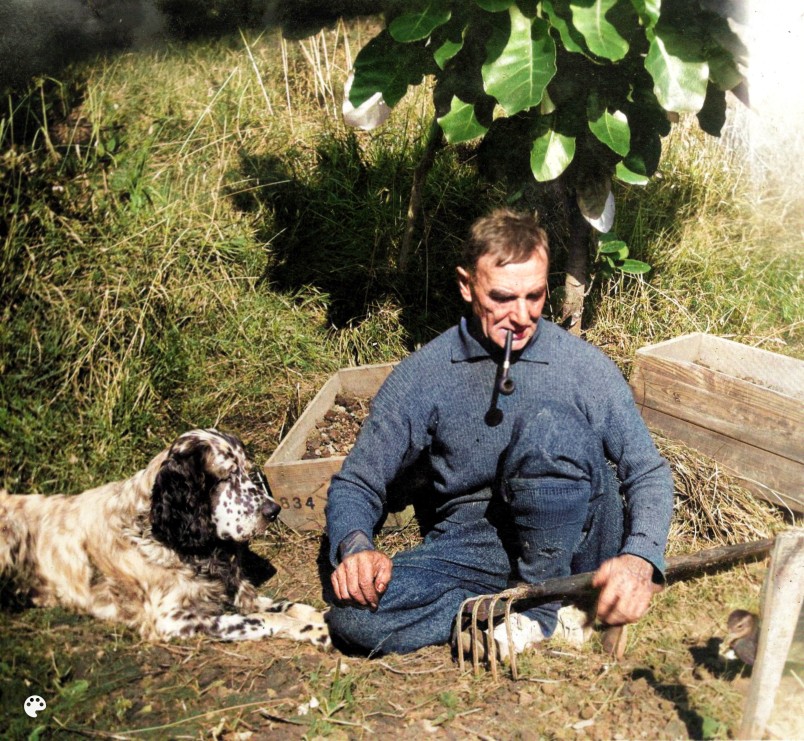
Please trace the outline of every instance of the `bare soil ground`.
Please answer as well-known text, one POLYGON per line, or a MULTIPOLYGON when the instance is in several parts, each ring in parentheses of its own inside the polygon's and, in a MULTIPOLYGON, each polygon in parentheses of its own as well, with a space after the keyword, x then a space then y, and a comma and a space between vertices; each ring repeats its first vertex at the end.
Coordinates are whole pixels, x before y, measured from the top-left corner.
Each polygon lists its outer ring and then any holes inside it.
MULTIPOLYGON (((143 643, 133 631, 59 610, 0 610, 0 737, 12 739, 65 738, 277 739, 292 738, 360 738, 383 735, 401 739, 675 739, 734 738, 751 671, 738 661, 725 661, 718 653, 729 612, 737 607, 757 611, 766 565, 754 562, 675 584, 656 597, 648 616, 630 629, 625 657, 617 662, 602 650, 599 631, 580 650, 553 640, 519 660, 520 680, 513 681, 506 667, 496 681, 488 671, 461 673, 447 646, 432 647, 408 656, 365 657, 329 652, 280 638, 252 643, 226 644, 200 639, 157 644, 143 643), (39 694, 48 705, 35 719, 22 712, 26 697, 39 694)), ((734 489, 731 483, 687 450, 662 445, 673 467, 677 491, 677 509, 670 540, 670 552, 693 551, 718 543, 761 539, 780 525, 779 515, 734 489)), ((327 574, 321 532, 296 533, 278 522, 251 547, 274 567, 272 577, 260 587, 267 593, 323 606, 327 574)), ((338 429, 356 427, 365 412, 342 403, 315 435, 334 438, 338 429)), ((390 554, 415 544, 420 537, 414 520, 401 531, 382 533, 378 545, 390 554)), ((342 442, 315 439, 307 446, 312 456, 331 443, 340 455, 342 442)), ((804 690, 793 681, 787 710, 804 700, 804 690)), ((789 726, 780 727, 775 737, 790 737, 789 726)))
MULTIPOLYGON (((157 645, 142 643, 132 631, 57 610, 27 610, 0 614, 0 732, 4 738, 161 738, 274 739, 325 736, 352 739, 385 734, 395 738, 596 739, 731 738, 737 729, 749 672, 743 665, 718 658, 718 646, 730 608, 755 605, 764 570, 763 564, 751 564, 672 586, 657 598, 649 616, 631 630, 626 657, 617 663, 601 651, 598 633, 580 650, 553 642, 519 662, 523 676, 515 683, 505 670, 496 682, 489 672, 461 674, 447 647, 432 647, 408 656, 366 658, 321 650, 282 639, 227 645, 203 639, 157 645), (34 720, 23 713, 24 699, 33 693, 44 697, 49 707, 34 720)), ((321 589, 317 564, 321 538, 315 534, 298 536, 279 525, 254 550, 269 558, 277 571, 264 587, 272 593, 321 604, 321 589)), ((388 550, 405 546, 405 533, 384 536, 388 550)))

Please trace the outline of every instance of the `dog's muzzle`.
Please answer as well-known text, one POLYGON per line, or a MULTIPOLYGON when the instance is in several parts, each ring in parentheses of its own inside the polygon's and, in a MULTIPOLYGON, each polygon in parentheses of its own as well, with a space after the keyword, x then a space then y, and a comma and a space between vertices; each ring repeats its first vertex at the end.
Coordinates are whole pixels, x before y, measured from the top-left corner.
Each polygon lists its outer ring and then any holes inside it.
POLYGON ((267 480, 261 471, 257 470, 250 473, 250 478, 257 488, 264 495, 264 500, 260 507, 260 512, 263 518, 272 523, 278 516, 281 510, 280 505, 276 503, 272 497, 270 489, 267 480))

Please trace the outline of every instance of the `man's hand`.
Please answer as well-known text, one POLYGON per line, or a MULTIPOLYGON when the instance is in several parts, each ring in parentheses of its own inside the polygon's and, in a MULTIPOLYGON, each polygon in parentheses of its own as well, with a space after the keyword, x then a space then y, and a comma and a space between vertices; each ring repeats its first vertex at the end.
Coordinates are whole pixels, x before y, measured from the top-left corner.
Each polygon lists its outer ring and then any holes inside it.
POLYGON ((331 581, 336 598, 342 602, 350 603, 376 610, 381 596, 386 590, 391 579, 392 569, 392 560, 384 554, 375 550, 366 550, 345 557, 332 574, 331 581))
POLYGON ((608 625, 620 625, 637 622, 647 611, 653 594, 662 591, 663 587, 653 582, 654 565, 640 557, 630 554, 624 554, 604 562, 597 571, 593 579, 592 585, 601 589, 598 600, 597 609, 597 617, 608 625))

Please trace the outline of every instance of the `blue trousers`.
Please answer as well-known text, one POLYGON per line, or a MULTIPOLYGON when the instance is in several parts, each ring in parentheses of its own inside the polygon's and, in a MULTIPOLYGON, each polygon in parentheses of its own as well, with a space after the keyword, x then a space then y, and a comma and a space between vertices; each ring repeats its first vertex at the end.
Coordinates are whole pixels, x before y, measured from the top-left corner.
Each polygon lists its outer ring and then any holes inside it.
MULTIPOLYGON (((490 500, 461 504, 441 518, 417 548, 395 555, 392 579, 376 611, 333 604, 328 617, 332 633, 351 645, 374 654, 411 652, 428 645, 447 643, 461 603, 469 597, 503 591, 515 579, 531 583, 554 577, 595 570, 603 561, 619 553, 623 536, 623 505, 616 480, 595 444, 582 415, 547 408, 545 414, 514 426, 511 443, 501 459, 501 477, 490 500)), ((528 616, 539 621, 546 636, 554 632, 559 601, 526 610, 528 616)))

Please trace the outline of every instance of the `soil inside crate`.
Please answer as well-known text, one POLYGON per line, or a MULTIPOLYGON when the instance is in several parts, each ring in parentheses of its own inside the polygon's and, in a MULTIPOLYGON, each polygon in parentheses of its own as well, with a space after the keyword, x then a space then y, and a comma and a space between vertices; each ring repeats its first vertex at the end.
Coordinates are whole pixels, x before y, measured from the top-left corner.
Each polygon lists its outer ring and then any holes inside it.
POLYGON ((307 460, 347 455, 352 448, 362 424, 368 415, 370 399, 338 393, 332 406, 316 424, 306 441, 306 450, 301 459, 307 460))

